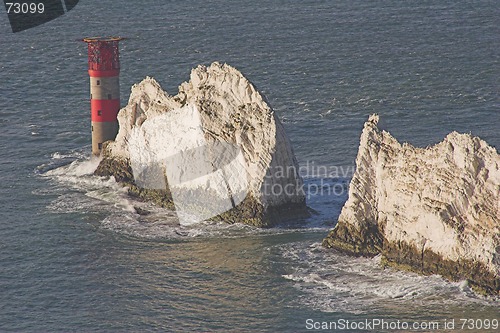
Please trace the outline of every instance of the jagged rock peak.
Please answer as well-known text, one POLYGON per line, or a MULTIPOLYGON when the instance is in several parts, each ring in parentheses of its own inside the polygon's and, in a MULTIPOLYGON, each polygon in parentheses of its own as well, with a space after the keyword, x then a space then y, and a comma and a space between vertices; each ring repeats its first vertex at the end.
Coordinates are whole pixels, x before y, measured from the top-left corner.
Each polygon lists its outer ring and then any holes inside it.
POLYGON ((376 255, 382 253, 385 263, 429 274, 441 274, 452 279, 469 279, 473 285, 492 293, 499 293, 500 286, 500 157, 497 151, 483 140, 469 134, 449 133, 441 143, 425 148, 417 148, 407 143, 401 144, 387 132, 378 128, 378 115, 372 115, 364 125, 356 162, 356 171, 350 184, 348 200, 344 206, 336 226, 324 242, 326 246, 361 255, 376 255))

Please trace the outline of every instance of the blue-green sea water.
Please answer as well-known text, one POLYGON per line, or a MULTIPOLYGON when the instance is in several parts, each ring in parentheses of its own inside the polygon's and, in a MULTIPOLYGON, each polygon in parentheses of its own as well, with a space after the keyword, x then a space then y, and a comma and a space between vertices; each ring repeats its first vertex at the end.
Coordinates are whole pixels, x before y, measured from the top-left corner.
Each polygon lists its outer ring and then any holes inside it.
MULTIPOLYGON (((178 84, 189 79, 190 68, 215 61, 226 62, 242 71, 266 96, 286 128, 299 163, 341 168, 347 173, 324 179, 306 177, 306 183, 346 184, 352 174, 362 126, 370 113, 379 113, 384 127, 400 140, 422 147, 441 141, 450 131, 473 133, 498 149, 500 145, 499 61, 500 55, 500 8, 497 1, 392 1, 260 0, 110 1, 82 0, 71 12, 47 24, 13 35, 5 13, 0 16, 0 332, 18 332, 307 332, 307 320, 324 321, 384 319, 388 321, 439 322, 439 330, 422 329, 416 331, 446 331, 443 323, 462 318, 499 320, 500 301, 474 295, 464 283, 447 282, 438 276, 426 277, 380 268, 376 259, 353 258, 325 250, 319 245, 337 220, 347 193, 309 194, 308 204, 319 213, 297 223, 265 230, 209 223, 179 229, 171 223, 174 213, 132 201, 115 182, 90 175, 96 164, 90 161, 90 113, 86 45, 77 39, 99 35, 119 35, 129 38, 121 43, 121 103, 126 104, 131 85, 153 75, 171 95, 176 93, 178 84), (147 217, 136 215, 132 206, 141 204, 155 213, 147 217)), ((475 327, 467 332, 493 332, 475 327)), ((365 332, 399 331, 377 328, 365 332)))

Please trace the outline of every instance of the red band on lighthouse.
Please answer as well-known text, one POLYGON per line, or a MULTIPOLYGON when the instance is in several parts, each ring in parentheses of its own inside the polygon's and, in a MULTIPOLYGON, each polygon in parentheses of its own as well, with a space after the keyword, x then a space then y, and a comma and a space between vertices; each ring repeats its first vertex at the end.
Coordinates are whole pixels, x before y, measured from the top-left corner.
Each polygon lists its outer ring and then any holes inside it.
POLYGON ((120 107, 120 100, 97 100, 91 99, 91 120, 94 122, 108 122, 117 121, 117 115, 119 111, 120 107))
POLYGON ((90 77, 114 77, 119 75, 119 69, 111 70, 90 70, 89 68, 88 72, 90 77))

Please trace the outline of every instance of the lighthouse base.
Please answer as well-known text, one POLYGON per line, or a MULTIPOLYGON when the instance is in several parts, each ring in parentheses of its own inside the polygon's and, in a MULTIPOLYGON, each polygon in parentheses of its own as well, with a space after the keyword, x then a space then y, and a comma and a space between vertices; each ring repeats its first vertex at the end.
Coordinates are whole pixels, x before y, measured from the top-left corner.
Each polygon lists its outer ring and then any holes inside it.
POLYGON ((110 140, 115 140, 119 128, 118 124, 118 120, 113 122, 92 122, 92 153, 97 156, 99 156, 101 152, 103 143, 110 140))

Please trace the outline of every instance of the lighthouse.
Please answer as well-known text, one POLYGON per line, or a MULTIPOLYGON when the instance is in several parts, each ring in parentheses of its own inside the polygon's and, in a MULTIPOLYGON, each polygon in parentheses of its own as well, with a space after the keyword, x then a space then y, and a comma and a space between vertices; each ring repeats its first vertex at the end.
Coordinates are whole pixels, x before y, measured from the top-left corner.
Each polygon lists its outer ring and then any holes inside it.
POLYGON ((109 140, 114 140, 118 132, 118 125, 117 116, 120 106, 119 72, 120 70, 118 42, 124 38, 116 37, 92 37, 83 39, 88 45, 88 71, 90 79, 91 119, 92 145, 92 154, 98 156, 101 152, 103 143, 109 140))

